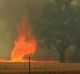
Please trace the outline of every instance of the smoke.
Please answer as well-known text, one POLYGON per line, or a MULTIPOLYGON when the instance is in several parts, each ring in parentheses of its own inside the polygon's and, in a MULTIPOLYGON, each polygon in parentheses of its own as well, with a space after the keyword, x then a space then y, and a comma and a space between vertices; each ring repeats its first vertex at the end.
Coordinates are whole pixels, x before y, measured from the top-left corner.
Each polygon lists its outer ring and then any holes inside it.
POLYGON ((16 40, 17 36, 16 27, 16 22, 26 15, 27 15, 27 13, 26 0, 0 0, 0 58, 10 58, 11 49, 13 48, 13 41, 16 40))
MULTIPOLYGON (((10 56, 12 49, 14 45, 14 41, 16 41, 16 40, 18 36, 17 37, 16 25, 17 21, 19 21, 25 16, 29 16, 30 21, 31 20, 34 20, 38 18, 41 13, 42 9, 43 11, 43 5, 44 7, 45 0, 0 0, 0 57, 3 58, 10 58, 10 56)), ((51 51, 50 50, 46 50, 46 48, 40 48, 42 47, 38 48, 36 54, 32 57, 36 59, 37 58, 38 60, 38 58, 40 59, 41 57, 42 60, 51 58, 52 59, 57 59, 56 56, 57 58, 58 54, 55 50, 51 51)), ((77 6, 77 3, 80 3, 75 1, 80 1, 78 0, 74 0, 73 3, 74 6, 75 4, 76 3, 77 6)), ((39 25, 37 28, 38 29, 40 29, 39 25)), ((37 29, 35 32, 37 33, 37 29)), ((34 26, 36 25, 31 24, 34 26)), ((46 27, 47 26, 43 27, 46 28, 46 27)), ((43 43, 42 41, 41 43, 43 43)))
POLYGON ((16 25, 17 21, 21 20, 24 16, 28 16, 31 18, 29 19, 34 19, 35 18, 35 14, 37 14, 36 17, 38 16, 40 11, 42 11, 39 9, 42 9, 43 0, 0 0, 0 58, 7 58, 5 59, 10 58, 10 55, 14 44, 13 44, 15 40, 16 42, 17 36, 16 25))

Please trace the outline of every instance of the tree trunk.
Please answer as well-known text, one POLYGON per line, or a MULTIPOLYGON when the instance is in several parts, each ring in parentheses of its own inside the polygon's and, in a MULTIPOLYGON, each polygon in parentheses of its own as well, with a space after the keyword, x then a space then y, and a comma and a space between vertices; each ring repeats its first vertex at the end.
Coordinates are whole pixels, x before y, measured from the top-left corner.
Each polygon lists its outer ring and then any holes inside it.
POLYGON ((65 63, 65 53, 63 52, 64 53, 60 53, 60 63, 65 63))

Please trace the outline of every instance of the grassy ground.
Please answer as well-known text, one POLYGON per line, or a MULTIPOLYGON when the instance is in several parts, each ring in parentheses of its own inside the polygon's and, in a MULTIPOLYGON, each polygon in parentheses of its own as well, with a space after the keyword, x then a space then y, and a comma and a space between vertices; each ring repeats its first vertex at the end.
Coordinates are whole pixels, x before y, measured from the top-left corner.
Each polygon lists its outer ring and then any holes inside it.
MULTIPOLYGON (((76 71, 72 71, 66 72, 68 71, 62 72, 58 72, 54 71, 52 72, 46 71, 48 72, 31 72, 30 74, 76 74, 80 74, 80 71, 74 72, 76 71)), ((13 73, 0 73, 1 74, 29 74, 28 72, 16 72, 18 73, 15 72, 13 73)))
MULTIPOLYGON (((47 62, 33 62, 35 63, 31 63, 31 74, 80 74, 80 64, 74 63, 65 63, 59 64, 61 63, 47 62)), ((30 74, 28 73, 29 71, 28 63, 0 63, 0 74, 30 74)))

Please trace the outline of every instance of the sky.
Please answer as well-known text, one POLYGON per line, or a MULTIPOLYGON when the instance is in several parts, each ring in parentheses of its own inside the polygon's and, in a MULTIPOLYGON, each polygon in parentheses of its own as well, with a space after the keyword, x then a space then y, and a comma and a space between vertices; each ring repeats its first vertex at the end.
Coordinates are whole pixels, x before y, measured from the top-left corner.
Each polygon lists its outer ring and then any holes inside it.
MULTIPOLYGON (((38 18, 43 8, 44 4, 44 0, 0 0, 0 58, 3 59, 9 59, 10 57, 11 52, 13 47, 14 47, 14 40, 15 42, 17 38, 16 23, 20 20, 25 16, 28 16, 30 20, 31 19, 32 20, 37 19, 37 16, 38 18)), ((38 50, 39 56, 41 56, 41 51, 42 53, 43 51, 43 56, 46 56, 44 55, 46 52, 46 55, 48 51, 44 50, 39 51, 41 50, 39 48, 38 50)))
MULTIPOLYGON (((45 0, 0 0, 0 58, 2 58, 6 59, 10 58, 10 54, 12 50, 12 49, 14 46, 14 41, 15 41, 17 37, 16 26, 17 21, 18 21, 24 17, 24 16, 28 16, 30 20, 32 20, 37 19, 40 15, 43 9, 45 2, 45 0)), ((56 60, 56 56, 57 57, 59 56, 57 52, 55 51, 57 50, 53 50, 49 51, 51 50, 46 50, 46 48, 42 49, 40 49, 40 48, 36 50, 36 53, 33 57, 37 58, 38 60, 39 58, 43 60, 44 59, 49 60, 53 59, 53 56, 56 60)), ((74 0, 73 4, 76 5, 78 4, 76 3, 78 2, 75 2, 79 0, 74 0)))

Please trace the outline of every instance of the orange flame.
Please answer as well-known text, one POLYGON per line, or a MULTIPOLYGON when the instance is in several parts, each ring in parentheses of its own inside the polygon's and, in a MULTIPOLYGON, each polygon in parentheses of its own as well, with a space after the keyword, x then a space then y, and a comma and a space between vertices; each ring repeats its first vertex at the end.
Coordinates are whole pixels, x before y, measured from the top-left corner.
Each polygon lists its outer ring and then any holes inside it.
POLYGON ((32 34, 32 29, 30 25, 27 17, 25 17, 22 21, 17 24, 18 36, 17 42, 16 40, 13 50, 12 48, 11 56, 11 60, 0 60, 0 61, 5 62, 22 62, 23 60, 23 62, 28 60, 24 60, 24 56, 30 56, 34 54, 35 54, 37 42, 33 35, 32 34))
MULTIPOLYGON (((18 36, 17 42, 16 40, 14 43, 14 48, 12 50, 11 55, 11 59, 9 60, 0 59, 0 62, 29 62, 29 60, 24 59, 25 56, 29 57, 30 56, 34 54, 35 54, 37 45, 37 42, 35 38, 32 34, 32 29, 29 22, 27 17, 25 17, 22 21, 17 24, 18 36)), ((32 61, 31 59, 31 62, 40 63, 58 63, 58 61, 32 61)))
POLYGON ((12 51, 11 55, 11 59, 16 61, 19 60, 23 60, 23 59, 25 55, 28 56, 33 55, 35 53, 36 47, 36 40, 32 35, 32 30, 30 26, 27 18, 23 18, 25 19, 20 23, 18 25, 18 31, 19 35, 18 39, 15 43, 15 46, 12 51))

